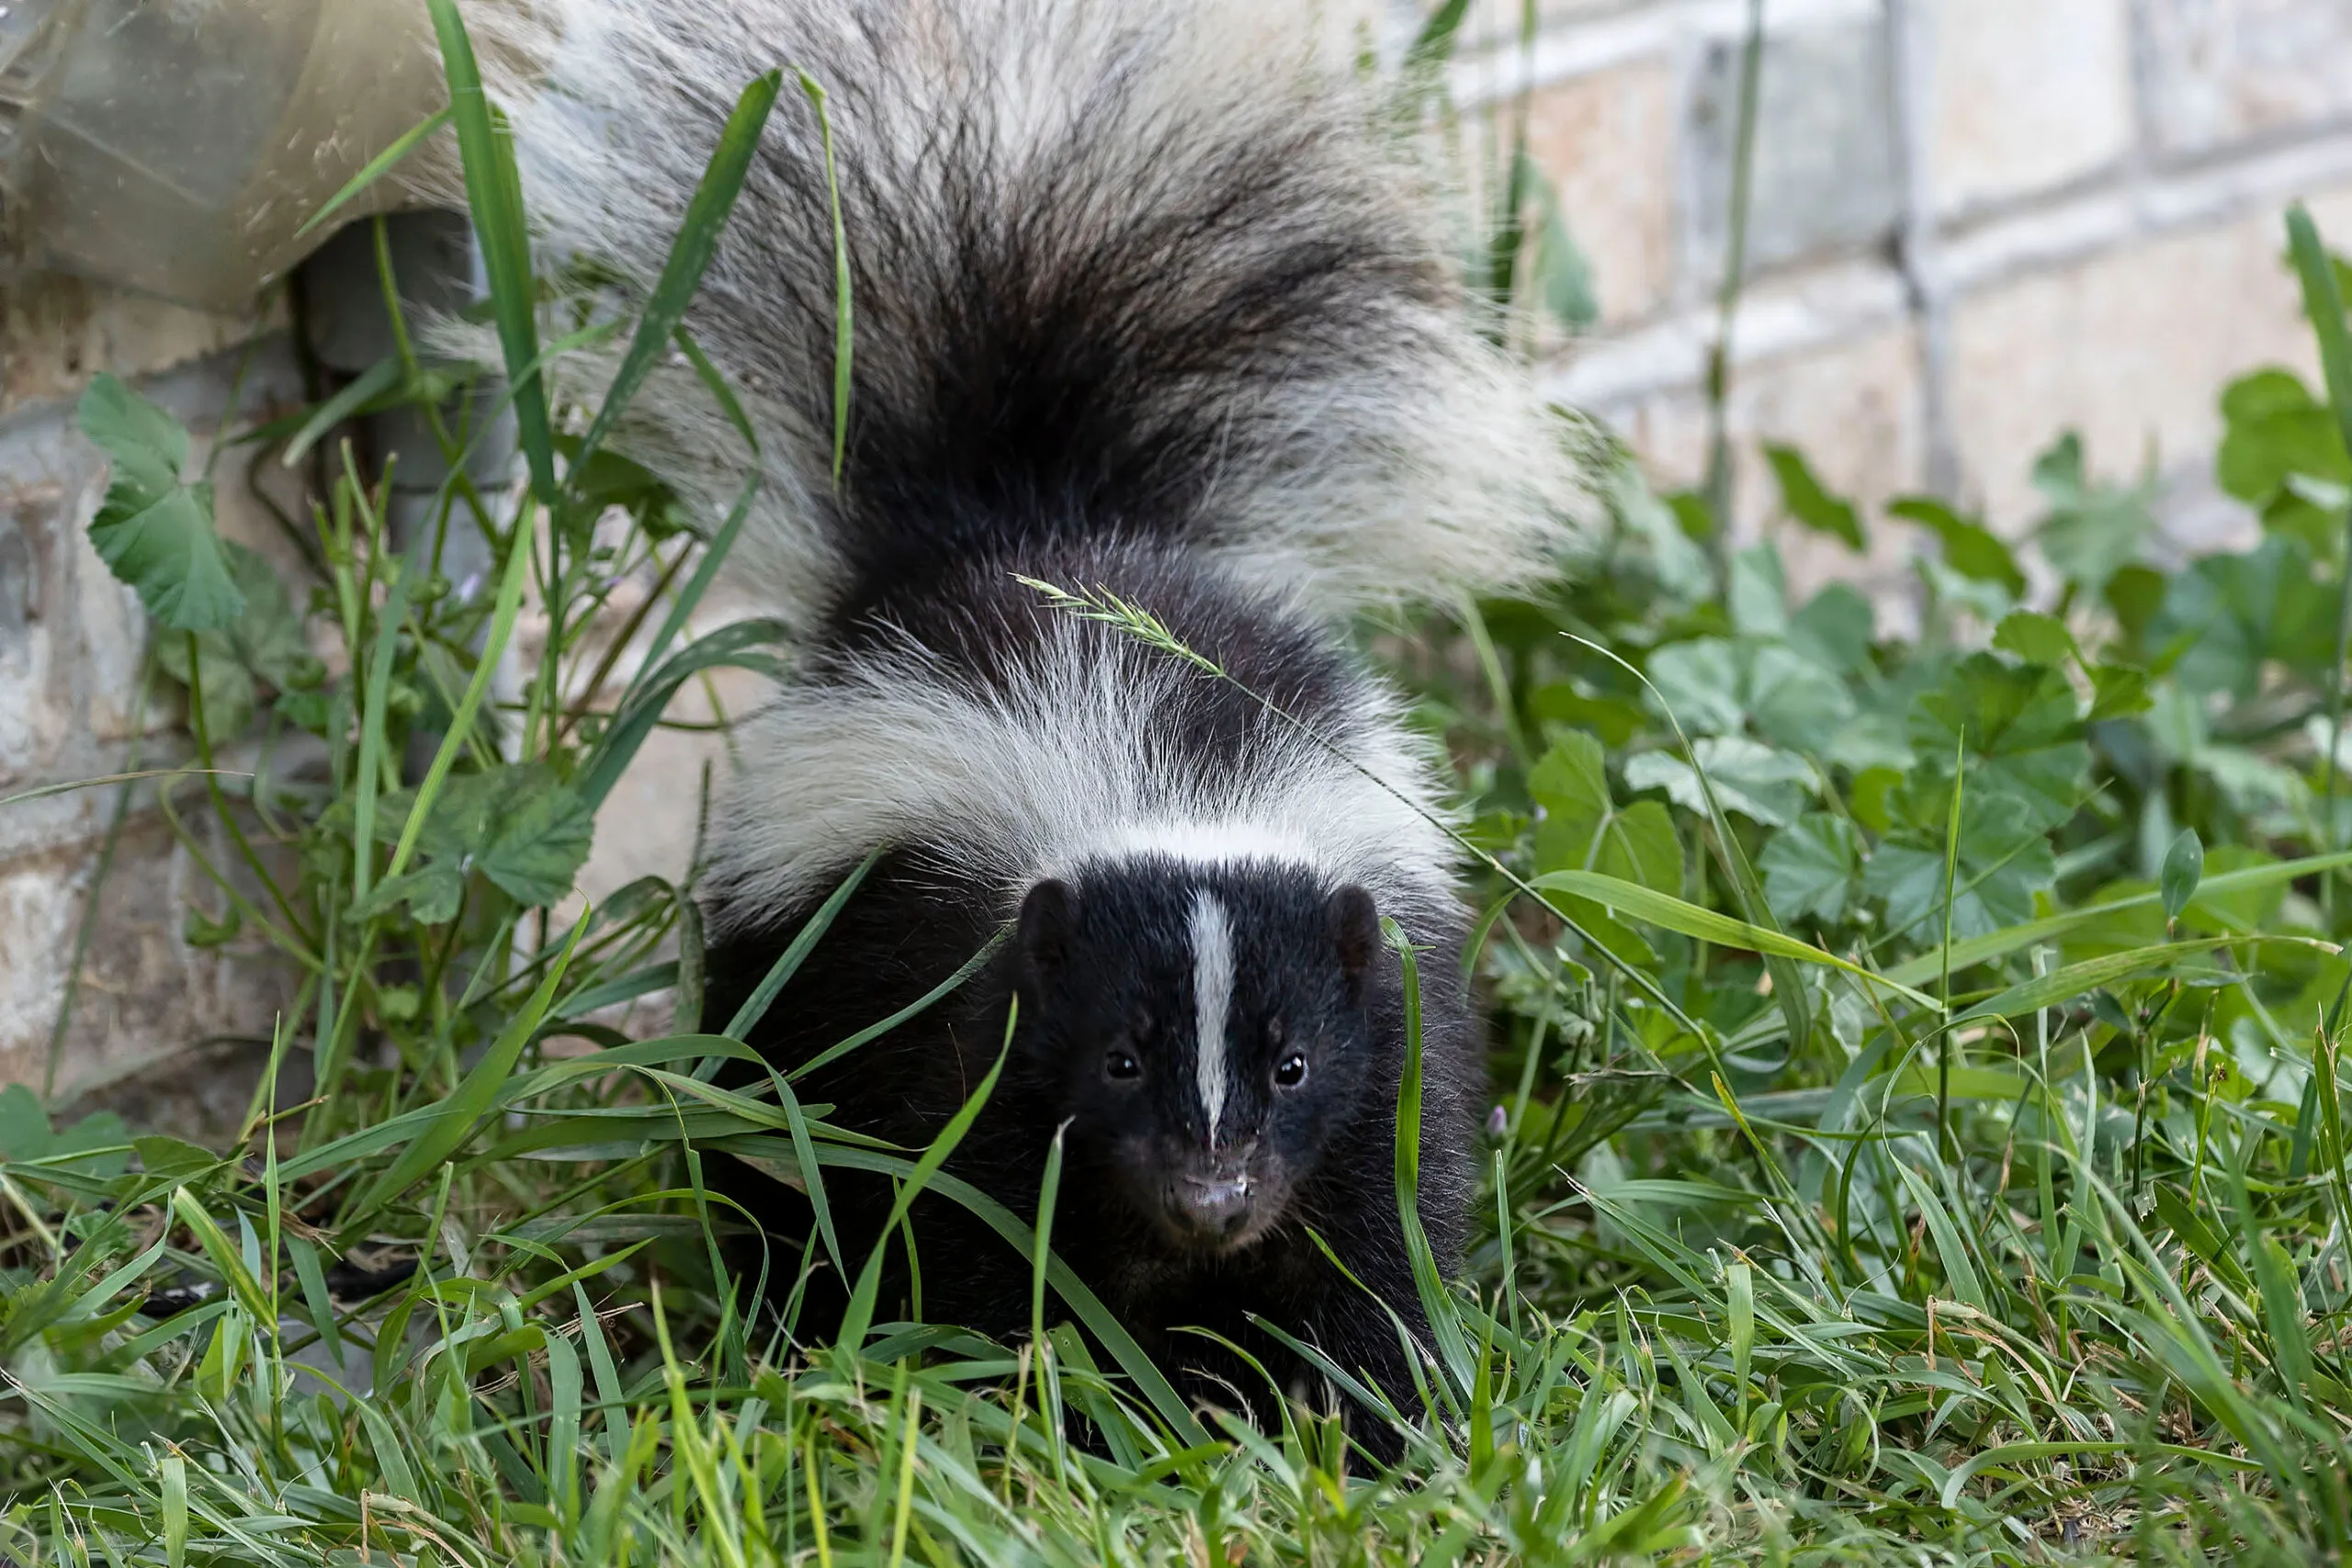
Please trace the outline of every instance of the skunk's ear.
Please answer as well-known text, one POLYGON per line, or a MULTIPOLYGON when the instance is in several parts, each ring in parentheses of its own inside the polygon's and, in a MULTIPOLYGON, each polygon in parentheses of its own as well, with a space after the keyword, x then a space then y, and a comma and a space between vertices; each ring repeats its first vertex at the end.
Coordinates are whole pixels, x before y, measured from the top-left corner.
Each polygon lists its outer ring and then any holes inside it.
POLYGON ((1327 907, 1331 941, 1352 997, 1360 998, 1381 946, 1378 915, 1373 897, 1362 886, 1349 885, 1333 893, 1327 907))
POLYGON ((1019 917, 1016 939, 1021 973, 1032 984, 1049 987, 1059 979, 1067 967, 1078 915, 1079 896, 1069 885, 1057 879, 1046 879, 1033 886, 1023 899, 1019 917))

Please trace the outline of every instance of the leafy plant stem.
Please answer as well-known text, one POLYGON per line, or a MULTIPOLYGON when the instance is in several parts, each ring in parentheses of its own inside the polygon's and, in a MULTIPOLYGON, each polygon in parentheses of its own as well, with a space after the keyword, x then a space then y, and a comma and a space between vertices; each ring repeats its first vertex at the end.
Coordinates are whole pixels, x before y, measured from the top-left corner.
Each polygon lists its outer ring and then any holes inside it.
MULTIPOLYGON (((2335 266, 2305 207, 2300 201, 2290 208, 2287 219, 2290 253, 2301 276, 2305 310, 2317 337, 2329 402, 2341 441, 2352 451, 2352 329, 2347 329, 2345 304, 2335 266)), ((2337 615, 2328 695, 2328 733, 2321 807, 2325 846, 2342 847, 2335 807, 2346 697, 2347 659, 2352 657, 2352 506, 2346 506, 2345 547, 2337 563, 2337 615)), ((2338 877, 2330 874, 2322 884, 2323 910, 2332 924, 2338 877)))
POLYGON ((1706 474, 1706 497, 1713 525, 1707 541, 1719 588, 1728 581, 1730 532, 1736 498, 1729 429, 1733 332, 1746 270, 1764 43, 1764 0, 1748 0, 1746 28, 1740 53, 1739 84, 1733 149, 1724 275, 1719 292, 1716 338, 1709 355, 1706 384, 1709 415, 1709 452, 1706 474))

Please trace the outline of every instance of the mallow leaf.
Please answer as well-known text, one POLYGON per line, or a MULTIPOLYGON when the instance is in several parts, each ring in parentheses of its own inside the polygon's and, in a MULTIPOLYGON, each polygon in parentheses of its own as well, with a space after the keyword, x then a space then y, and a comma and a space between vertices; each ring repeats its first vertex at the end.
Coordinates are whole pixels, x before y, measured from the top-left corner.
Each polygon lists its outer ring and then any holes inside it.
POLYGON ((2080 657, 2075 639, 2064 623, 2053 615, 2030 610, 2016 610, 2002 620, 1994 635, 1993 647, 2018 656, 2029 663, 2056 668, 2080 657))
MULTIPOLYGON (((245 609, 227 628, 198 633, 195 638, 201 661, 202 700, 208 732, 217 739, 235 736, 250 726, 257 694, 256 681, 265 682, 282 692, 292 688, 302 665, 313 660, 300 618, 276 570, 256 551, 232 541, 222 541, 232 581, 245 602, 245 609)), ((166 672, 184 685, 192 684, 187 637, 158 638, 157 659, 166 672)))
POLYGON ((2132 561, 2154 523, 2151 506, 2156 490, 2152 479, 2130 489, 2093 482, 2086 474, 2080 436, 2070 431, 2035 462, 2033 481, 2052 502, 2052 509, 2037 529, 2040 541, 2052 564, 2087 592, 2098 593, 2115 572, 2132 561))
POLYGON ((1826 490, 1797 448, 1767 443, 1763 452, 1777 479, 1785 511, 1804 526, 1839 540, 1859 554, 1867 549, 1863 527, 1854 504, 1826 490))
POLYGON ((1783 925, 1794 925, 1810 917, 1830 923, 1838 922, 1860 898, 1859 882, 1863 862, 1863 839, 1850 821, 1831 813, 1809 812, 1766 844, 1758 859, 1768 901, 1783 925))
POLYGON ((1898 499, 1888 505, 1890 514, 1926 526, 1941 542, 1944 565, 1962 576, 1999 585, 2012 599, 2023 595, 2027 583, 2009 547, 1977 520, 1962 516, 1945 502, 1928 495, 1898 499))
POLYGON ((1817 753, 1827 748, 1856 710, 1849 690, 1835 671, 1784 643, 1753 638, 1698 638, 1660 648, 1652 654, 1646 671, 1666 709, 1692 735, 1737 735, 1748 729, 1790 750, 1817 753))
POLYGON ((227 628, 246 605, 214 527, 212 491, 209 483, 187 484, 182 476, 188 447, 187 434, 169 415, 109 373, 96 378, 77 407, 79 426, 112 460, 108 491, 88 530, 94 547, 113 574, 135 590, 151 615, 168 630, 199 632, 227 628))
MULTIPOLYGON (((1682 848, 1668 809, 1654 800, 1618 806, 1608 788, 1601 743, 1589 734, 1572 732, 1564 737, 1529 773, 1529 789, 1543 813, 1535 832, 1535 852, 1540 871, 1591 870, 1679 897, 1683 889, 1684 862, 1682 848)), ((1556 896, 1566 908, 1594 938, 1628 961, 1649 964, 1656 957, 1646 942, 1597 903, 1564 894, 1556 896)))
MULTIPOLYGON (((1955 940, 1984 935, 2034 917, 2034 893, 2052 885, 2057 870, 2054 853, 2030 807, 2018 796, 1976 791, 1973 772, 1963 795, 1952 904, 1952 925, 1955 940)), ((1915 828, 1883 842, 1871 854, 1864 872, 1864 889, 1885 901, 1887 931, 1917 948, 1941 942, 1946 888, 1946 849, 1939 826, 1933 835, 1915 828)))
POLYGON ((2074 690, 2062 671, 2043 666, 2012 666, 1991 653, 1977 653, 1957 663, 1939 685, 1917 696, 1906 719, 1908 735, 1923 763, 1947 779, 1955 753, 1965 753, 1969 792, 1977 795, 2007 795, 2018 800, 2043 830, 2064 822, 2076 809, 2089 761, 2074 690))
MULTIPOLYGON (((524 908, 552 905, 568 895, 594 841, 594 814, 544 761, 503 766, 486 773, 454 775, 447 781, 417 840, 421 864, 377 890, 363 916, 405 901, 419 920, 434 924, 454 917, 466 876, 478 871, 524 908)), ((377 819, 379 838, 396 841, 414 804, 412 791, 388 797, 377 819)))
POLYGON ((2187 645, 2174 671, 2182 685, 2198 693, 2225 692, 2241 700, 2253 696, 2260 686, 2266 661, 2275 660, 2319 679, 2332 661, 2335 608, 2332 586, 2320 580, 2310 554, 2299 542, 2274 535, 2247 554, 2204 557, 2173 578, 2147 631, 2148 642, 2160 649, 2179 638, 2187 645))
MULTIPOLYGON (((1781 828, 1793 821, 1815 793, 1816 783, 1813 767, 1801 757, 1740 736, 1706 737, 1692 742, 1692 756, 1724 812, 1736 812, 1769 827, 1781 828)), ((1663 788, 1671 800, 1702 818, 1709 815, 1704 786, 1691 764, 1667 751, 1651 751, 1635 756, 1625 766, 1626 784, 1633 789, 1663 788)))

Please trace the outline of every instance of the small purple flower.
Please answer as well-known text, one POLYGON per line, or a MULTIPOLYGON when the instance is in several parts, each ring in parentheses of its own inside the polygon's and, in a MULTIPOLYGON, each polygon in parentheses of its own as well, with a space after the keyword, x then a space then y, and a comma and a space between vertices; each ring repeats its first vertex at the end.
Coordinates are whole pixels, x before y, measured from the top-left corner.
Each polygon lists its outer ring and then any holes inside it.
POLYGON ((459 604, 469 604, 472 602, 481 586, 483 579, 481 571, 478 570, 470 573, 462 580, 456 590, 456 596, 459 604))
POLYGON ((1508 1129, 1509 1119, 1506 1108, 1500 1104, 1497 1104, 1492 1109, 1487 1121, 1487 1135, 1491 1138, 1501 1138, 1508 1129))

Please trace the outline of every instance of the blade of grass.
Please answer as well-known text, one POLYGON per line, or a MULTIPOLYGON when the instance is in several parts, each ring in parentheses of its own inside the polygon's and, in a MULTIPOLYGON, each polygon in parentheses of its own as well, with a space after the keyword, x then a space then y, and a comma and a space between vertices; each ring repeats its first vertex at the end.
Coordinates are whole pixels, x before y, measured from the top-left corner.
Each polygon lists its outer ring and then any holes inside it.
POLYGON ((799 73, 799 84, 817 118, 822 141, 835 259, 835 342, 832 479, 837 491, 841 484, 844 467, 853 378, 853 319, 852 270, 834 157, 834 141, 826 89, 805 71, 799 73))
POLYGON ((992 1095, 1011 1050, 1017 1022, 1017 1003, 1009 1007, 1003 1042, 997 1058, 969 1099, 952 1117, 900 1184, 891 1213, 877 1235, 854 1289, 835 1343, 854 1352, 864 1345, 879 1291, 881 1273, 892 1235, 905 1222, 911 1205, 953 1153, 992 1095))
MULTIPOLYGON (((2352 332, 2347 332, 2345 305, 2333 261, 2302 202, 2290 206, 2287 219, 2290 253, 2300 276, 2306 312, 2316 336, 2330 408, 2346 447, 2352 451, 2352 332)), ((2329 689, 2329 741, 2324 761, 2321 821, 2328 848, 2339 847, 2335 807, 2346 697, 2346 665, 2352 649, 2352 507, 2346 507, 2345 553, 2338 564, 2339 587, 2334 660, 2329 689)), ((2335 876, 2330 875, 2322 884, 2322 906, 2332 925, 2335 876)))
POLYGON ((452 108, 445 107, 401 134, 375 157, 297 229, 295 237, 300 240, 323 225, 422 144, 452 121, 452 108))
POLYGON ((455 1091, 435 1108, 424 1131, 370 1186, 344 1220, 345 1230, 355 1230, 382 1207, 444 1163, 461 1147, 506 1087, 524 1049, 548 1011, 593 911, 584 906, 570 935, 537 989, 509 1021, 455 1091))
POLYGON ((1400 927, 1384 917, 1381 929, 1386 943, 1399 957, 1402 977, 1407 1055, 1395 1119, 1394 1176, 1400 1224, 1423 1312, 1454 1389, 1466 1394, 1475 1380, 1475 1362, 1462 1331, 1456 1305, 1439 1271, 1419 1209, 1423 1086, 1423 1046, 1419 987, 1416 953, 1400 927))
POLYGON ((711 261, 737 200, 781 86, 781 73, 773 71, 747 85, 723 128, 701 181, 690 201, 662 271, 647 301, 623 360, 582 439, 573 468, 577 472, 609 434, 678 329, 711 261))
POLYGON ((1838 970, 1869 985, 1884 987, 1926 1009, 1941 1011, 1935 998, 1894 980, 1797 940, 1621 878, 1596 872, 1571 870, 1546 874, 1530 880, 1532 887, 1574 893, 1618 911, 1700 940, 1838 970))
POLYGON ((426 0, 450 94, 449 112, 459 141, 464 182, 490 289, 492 312, 508 374, 518 442, 526 457, 534 494, 546 504, 556 501, 555 457, 548 396, 539 373, 536 313, 537 293, 511 136, 485 94, 476 56, 455 0, 426 0))

